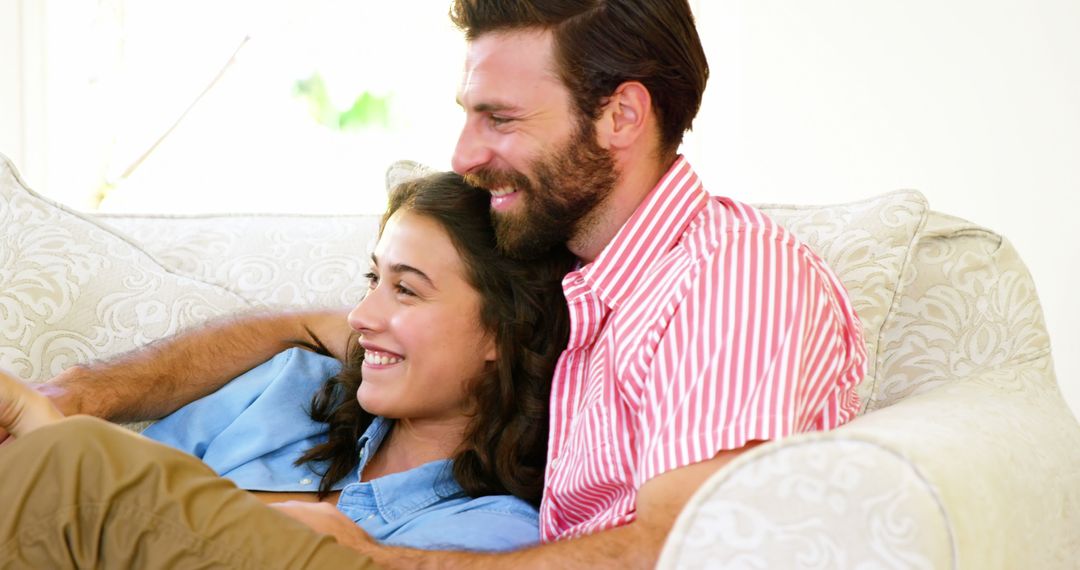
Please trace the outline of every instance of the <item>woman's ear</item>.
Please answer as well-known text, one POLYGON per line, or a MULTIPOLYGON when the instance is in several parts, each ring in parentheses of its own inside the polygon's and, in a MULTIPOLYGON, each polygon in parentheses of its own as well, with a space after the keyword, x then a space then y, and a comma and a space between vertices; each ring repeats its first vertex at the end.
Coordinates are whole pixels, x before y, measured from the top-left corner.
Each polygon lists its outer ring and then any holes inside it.
POLYGON ((618 86, 607 101, 597 126, 598 143, 603 147, 613 150, 630 147, 648 132, 649 118, 653 112, 650 93, 642 83, 635 81, 627 81, 618 86))
POLYGON ((495 362, 497 355, 497 351, 495 339, 492 335, 488 335, 486 339, 485 338, 484 358, 486 362, 495 362))

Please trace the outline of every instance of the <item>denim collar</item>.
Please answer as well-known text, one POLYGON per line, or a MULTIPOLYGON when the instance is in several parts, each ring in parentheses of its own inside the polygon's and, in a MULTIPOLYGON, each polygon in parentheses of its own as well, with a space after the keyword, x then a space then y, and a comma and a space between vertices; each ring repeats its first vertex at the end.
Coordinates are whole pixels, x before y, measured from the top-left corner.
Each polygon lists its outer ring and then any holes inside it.
MULTIPOLYGON (((377 416, 357 442, 360 452, 360 461, 357 472, 357 479, 362 490, 370 490, 370 497, 381 515, 387 522, 395 521, 448 498, 466 495, 453 476, 451 459, 436 460, 403 472, 383 476, 366 482, 360 481, 364 468, 377 451, 394 425, 395 421, 377 416)), ((369 494, 362 492, 357 495, 361 501, 369 494)))

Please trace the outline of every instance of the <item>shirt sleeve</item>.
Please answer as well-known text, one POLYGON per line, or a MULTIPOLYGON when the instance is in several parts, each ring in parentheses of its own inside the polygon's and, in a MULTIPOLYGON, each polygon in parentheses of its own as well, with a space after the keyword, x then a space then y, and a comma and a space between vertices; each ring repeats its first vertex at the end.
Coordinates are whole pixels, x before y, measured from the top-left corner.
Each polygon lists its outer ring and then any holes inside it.
POLYGON ((704 258, 685 283, 686 293, 661 335, 645 387, 640 415, 639 484, 665 472, 711 458, 721 450, 738 449, 751 440, 770 440, 809 430, 834 428, 854 416, 859 406, 854 389, 865 373, 866 358, 860 325, 840 282, 817 256, 784 232, 734 231, 726 234, 716 249, 704 258))

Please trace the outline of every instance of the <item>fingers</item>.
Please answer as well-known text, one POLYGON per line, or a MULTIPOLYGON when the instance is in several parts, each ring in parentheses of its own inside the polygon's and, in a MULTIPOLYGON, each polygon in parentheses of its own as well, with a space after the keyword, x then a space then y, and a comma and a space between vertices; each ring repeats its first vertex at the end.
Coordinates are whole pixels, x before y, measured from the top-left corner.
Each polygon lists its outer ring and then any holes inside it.
POLYGON ((28 385, 0 371, 0 442, 25 435, 39 428, 59 420, 64 417, 50 400, 37 392, 28 385))

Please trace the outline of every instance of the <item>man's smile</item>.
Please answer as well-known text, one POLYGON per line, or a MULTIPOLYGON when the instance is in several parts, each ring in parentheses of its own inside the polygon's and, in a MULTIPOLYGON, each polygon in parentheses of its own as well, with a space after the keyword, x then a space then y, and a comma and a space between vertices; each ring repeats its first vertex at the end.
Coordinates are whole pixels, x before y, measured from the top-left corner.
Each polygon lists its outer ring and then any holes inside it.
POLYGON ((491 197, 491 209, 498 211, 504 211, 511 207, 519 193, 517 188, 505 186, 489 190, 491 197))

